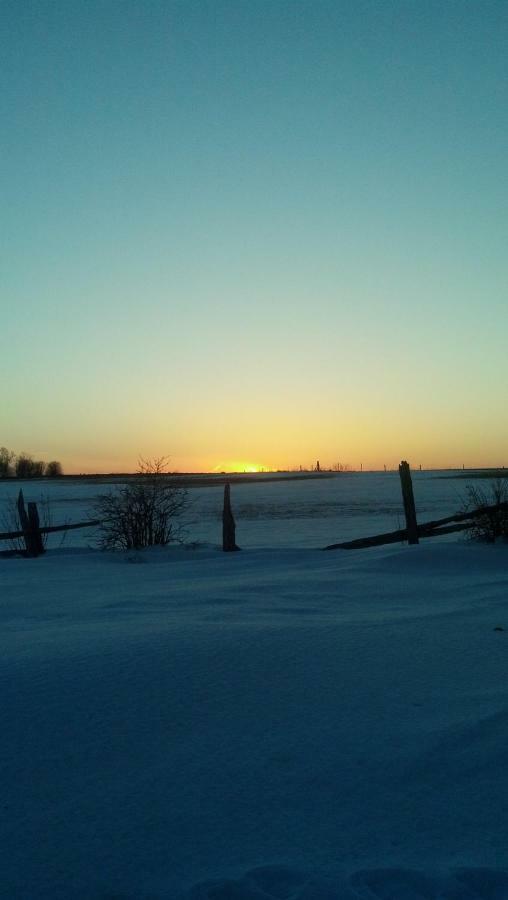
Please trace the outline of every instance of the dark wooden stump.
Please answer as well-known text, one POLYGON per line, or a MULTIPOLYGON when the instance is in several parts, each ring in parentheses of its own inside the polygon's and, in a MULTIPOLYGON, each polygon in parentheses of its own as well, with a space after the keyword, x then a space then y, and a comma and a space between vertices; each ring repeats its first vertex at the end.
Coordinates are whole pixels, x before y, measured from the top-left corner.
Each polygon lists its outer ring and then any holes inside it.
POLYGON ((41 534, 38 512, 36 503, 30 502, 28 505, 28 514, 25 508, 23 493, 20 488, 17 504, 18 513, 26 549, 26 555, 30 557, 36 557, 44 553, 44 547, 41 534))
POLYGON ((399 468, 403 498, 404 509, 406 521, 408 544, 419 544, 418 534, 418 530, 414 497, 409 463, 406 461, 401 461, 399 468))
POLYGON ((230 498, 230 484, 226 483, 224 487, 223 527, 223 551, 228 552, 240 550, 236 543, 235 534, 236 527, 231 507, 230 498))
POLYGON ((32 545, 36 555, 42 555, 45 551, 42 535, 40 529, 40 523, 38 511, 36 502, 28 502, 28 519, 31 532, 32 545))

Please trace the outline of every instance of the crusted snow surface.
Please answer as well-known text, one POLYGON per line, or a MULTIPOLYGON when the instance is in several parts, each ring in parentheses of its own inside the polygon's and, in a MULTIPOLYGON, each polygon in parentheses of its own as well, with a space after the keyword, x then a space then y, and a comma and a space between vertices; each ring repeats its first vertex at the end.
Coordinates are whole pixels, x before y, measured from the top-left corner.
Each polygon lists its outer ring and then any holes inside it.
POLYGON ((508 893, 506 796, 508 785, 508 546, 477 546, 456 541, 362 551, 258 550, 224 555, 211 547, 113 555, 84 550, 51 551, 38 560, 0 559, 1 675, 1 897, 90 900, 342 900, 507 899, 508 893))

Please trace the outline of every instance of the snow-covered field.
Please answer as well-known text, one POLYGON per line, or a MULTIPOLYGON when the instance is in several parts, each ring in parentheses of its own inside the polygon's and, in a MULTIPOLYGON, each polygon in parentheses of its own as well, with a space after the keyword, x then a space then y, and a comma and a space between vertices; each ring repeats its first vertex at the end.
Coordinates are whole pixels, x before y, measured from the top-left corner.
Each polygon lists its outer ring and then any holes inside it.
MULTIPOLYGON (((268 547, 289 548, 315 548, 339 541, 403 527, 404 519, 399 474, 390 473, 344 473, 328 479, 266 482, 259 475, 253 484, 232 484, 231 495, 232 505, 237 524, 237 538, 240 546, 253 549, 268 547)), ((4 518, 8 500, 14 498, 22 485, 26 500, 49 499, 52 524, 81 521, 91 516, 93 499, 98 493, 110 490, 112 486, 67 480, 60 481, 0 482, 0 521, 4 518)), ((462 505, 466 482, 461 479, 439 478, 439 473, 415 472, 413 476, 415 498, 419 519, 423 521, 455 512, 462 505)), ((189 489, 190 503, 186 518, 188 540, 216 544, 222 540, 221 523, 223 488, 219 486, 189 489)), ((66 533, 63 546, 88 546, 94 543, 94 532, 85 530, 66 533)), ((63 539, 60 534, 50 538, 50 547, 58 547, 63 539)))
MULTIPOLYGON (((0 797, 2 802, 0 896, 19 900, 360 900, 506 900, 508 896, 508 741, 508 546, 477 546, 457 539, 350 552, 307 549, 335 539, 396 527, 395 496, 387 492, 384 510, 364 519, 368 503, 382 495, 363 491, 359 480, 340 512, 315 520, 310 533, 298 525, 310 517, 260 518, 269 536, 280 535, 278 549, 254 549, 264 536, 255 519, 238 515, 258 487, 236 487, 238 531, 249 550, 226 555, 211 546, 108 555, 82 547, 58 548, 35 560, 0 558, 1 689, 0 797)), ((429 517, 455 509, 456 482, 436 481, 441 493, 426 492, 423 475, 414 490, 429 517)), ((323 504, 337 481, 301 484, 303 513, 323 488, 323 504)), ((283 482, 264 486, 263 501, 275 507, 283 482)))

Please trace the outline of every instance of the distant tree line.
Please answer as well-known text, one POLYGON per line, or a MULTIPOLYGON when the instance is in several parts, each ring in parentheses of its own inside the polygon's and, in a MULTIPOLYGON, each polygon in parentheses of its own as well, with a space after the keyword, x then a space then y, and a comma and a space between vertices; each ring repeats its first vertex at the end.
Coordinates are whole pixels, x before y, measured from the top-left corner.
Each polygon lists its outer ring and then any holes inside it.
POLYGON ((56 460, 47 462, 40 460, 36 460, 30 455, 26 453, 22 453, 18 455, 4 447, 0 447, 0 478, 11 477, 16 477, 24 479, 30 478, 51 477, 55 478, 63 475, 63 469, 61 463, 56 460))

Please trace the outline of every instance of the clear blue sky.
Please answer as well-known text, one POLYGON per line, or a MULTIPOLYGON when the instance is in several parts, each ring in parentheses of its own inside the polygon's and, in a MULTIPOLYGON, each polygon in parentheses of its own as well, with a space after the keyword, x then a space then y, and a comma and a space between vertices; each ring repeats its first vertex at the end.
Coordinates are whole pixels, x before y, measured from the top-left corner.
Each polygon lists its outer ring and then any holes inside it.
POLYGON ((321 460, 376 467, 406 458, 425 465, 508 463, 507 388, 508 3, 504 2, 278 1, 135 2, 3 1, 2 36, 1 356, 3 369, 0 444, 63 461, 68 472, 133 468, 137 456, 169 453, 179 469, 208 469, 235 461, 279 467, 321 460))

